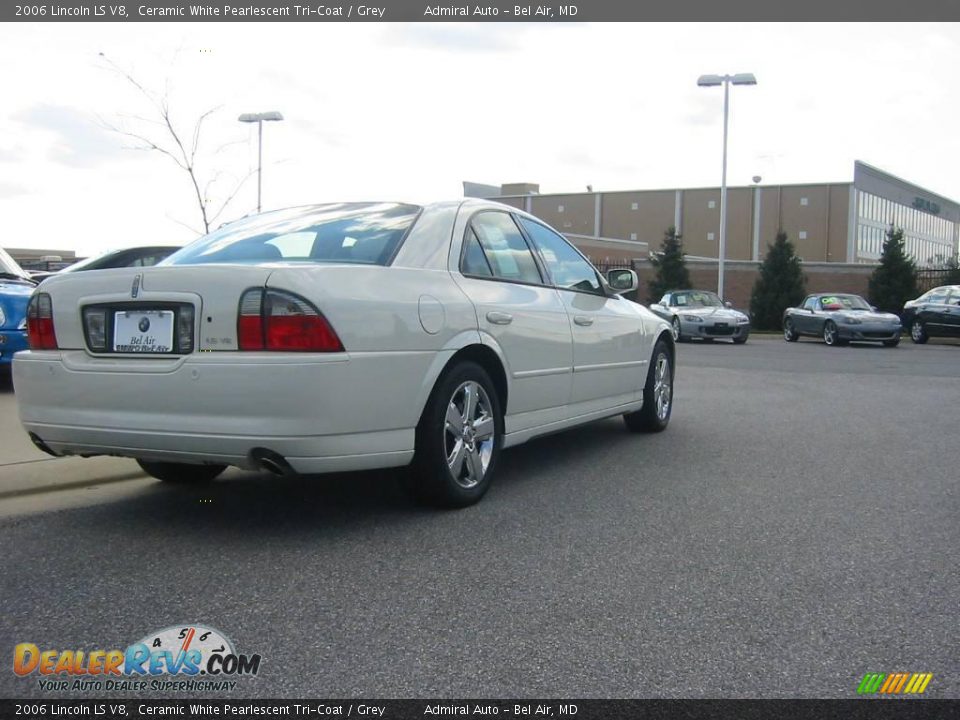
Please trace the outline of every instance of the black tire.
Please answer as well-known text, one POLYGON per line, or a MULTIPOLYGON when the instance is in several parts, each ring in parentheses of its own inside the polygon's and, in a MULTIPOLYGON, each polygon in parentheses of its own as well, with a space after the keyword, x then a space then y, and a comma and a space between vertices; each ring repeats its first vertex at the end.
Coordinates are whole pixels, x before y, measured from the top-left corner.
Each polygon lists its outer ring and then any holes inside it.
POLYGON ((797 342, 800 336, 791 320, 789 318, 784 321, 784 339, 788 342, 797 342))
POLYGON ((202 484, 212 481, 226 469, 226 465, 212 464, 193 464, 142 460, 138 459, 137 462, 144 471, 152 477, 165 482, 177 484, 202 484))
POLYGON ((440 378, 431 393, 417 428, 415 456, 406 476, 407 488, 419 502, 435 506, 453 508, 466 507, 479 501, 488 490, 495 472, 503 442, 504 426, 500 400, 488 373, 477 363, 466 361, 449 368, 440 378), (467 385, 477 398, 475 412, 480 415, 463 421, 468 396, 467 385), (493 419, 492 445, 488 445, 474 429, 474 424, 487 428, 486 421, 493 419), (451 430, 447 422, 448 408, 459 414, 463 425, 451 430), (460 463, 455 471, 450 462, 456 462, 458 446, 460 463), (466 421, 470 424, 468 441, 464 442, 464 434, 468 432, 466 421), (475 392, 478 386, 483 393, 475 392))
POLYGON ((681 325, 680 320, 678 316, 674 316, 671 322, 671 326, 674 339, 676 343, 685 342, 686 339, 683 335, 681 331, 681 325))
POLYGON ((662 432, 668 425, 672 413, 673 401, 674 362, 666 341, 661 338, 655 346, 643 393, 643 405, 640 410, 622 415, 626 426, 631 432, 662 432), (665 412, 660 412, 656 394, 658 388, 657 375, 658 369, 662 360, 666 361, 666 368, 669 378, 669 385, 667 389, 666 406, 665 412))
POLYGON ((895 339, 882 341, 885 347, 897 347, 901 341, 899 337, 895 339))
POLYGON ((824 324, 822 335, 825 344, 834 347, 846 345, 848 341, 841 339, 836 325, 832 320, 827 320, 824 324))
POLYGON ((749 334, 745 334, 744 336, 738 337, 733 338, 733 343, 736 344, 741 345, 746 343, 749 337, 749 334))
POLYGON ((912 322, 910 329, 911 341, 916 344, 925 344, 929 340, 929 336, 923 323, 918 319, 912 322))

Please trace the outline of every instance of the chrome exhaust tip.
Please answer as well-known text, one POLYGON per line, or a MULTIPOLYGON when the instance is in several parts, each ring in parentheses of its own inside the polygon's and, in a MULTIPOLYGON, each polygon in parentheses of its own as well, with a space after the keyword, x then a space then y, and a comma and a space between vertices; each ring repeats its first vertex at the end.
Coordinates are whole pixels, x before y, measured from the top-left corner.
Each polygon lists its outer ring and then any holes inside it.
POLYGON ((256 448, 250 451, 250 458, 256 466, 277 475, 284 476, 295 475, 296 473, 283 456, 271 450, 264 448, 256 448))

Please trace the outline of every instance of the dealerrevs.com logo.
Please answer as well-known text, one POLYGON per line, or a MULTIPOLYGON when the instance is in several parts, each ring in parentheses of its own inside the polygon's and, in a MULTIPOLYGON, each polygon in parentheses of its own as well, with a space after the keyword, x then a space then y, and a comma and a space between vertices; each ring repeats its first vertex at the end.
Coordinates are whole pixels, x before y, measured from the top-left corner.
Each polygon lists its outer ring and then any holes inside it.
POLYGON ((260 670, 261 654, 238 654, 231 640, 217 630, 206 626, 185 624, 166 628, 151 634, 121 650, 43 649, 36 643, 19 643, 14 649, 13 672, 20 677, 38 676, 38 689, 52 691, 207 691, 234 690, 238 677, 255 677, 260 670))

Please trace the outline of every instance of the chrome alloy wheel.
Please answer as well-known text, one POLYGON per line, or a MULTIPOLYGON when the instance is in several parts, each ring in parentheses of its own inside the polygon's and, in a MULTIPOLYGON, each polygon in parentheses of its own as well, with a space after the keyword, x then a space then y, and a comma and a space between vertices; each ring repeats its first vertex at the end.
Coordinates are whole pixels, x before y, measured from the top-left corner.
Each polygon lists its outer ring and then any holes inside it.
POLYGON ((915 321, 911 323, 910 333, 911 338, 914 342, 918 343, 922 342, 923 336, 923 326, 919 321, 915 321))
POLYGON ((784 338, 788 342, 792 340, 794 332, 793 325, 791 321, 787 320, 784 324, 783 332, 784 338))
POLYGON ((443 434, 444 449, 449 470, 454 480, 463 488, 472 488, 482 481, 491 461, 495 439, 495 424, 491 401, 483 387, 475 381, 468 381, 461 384, 454 392, 447 406, 443 434))
POLYGON ((658 419, 662 421, 666 419, 669 413, 672 396, 672 388, 670 366, 670 362, 666 354, 661 354, 657 357, 654 375, 653 397, 656 403, 656 410, 658 419))
POLYGON ((833 345, 836 343, 837 335, 837 330, 835 326, 832 322, 828 322, 824 325, 823 334, 823 340, 828 345, 833 345))
POLYGON ((681 326, 679 317, 674 316, 674 317, 671 323, 671 329, 674 341, 678 341, 680 337, 681 331, 681 326))

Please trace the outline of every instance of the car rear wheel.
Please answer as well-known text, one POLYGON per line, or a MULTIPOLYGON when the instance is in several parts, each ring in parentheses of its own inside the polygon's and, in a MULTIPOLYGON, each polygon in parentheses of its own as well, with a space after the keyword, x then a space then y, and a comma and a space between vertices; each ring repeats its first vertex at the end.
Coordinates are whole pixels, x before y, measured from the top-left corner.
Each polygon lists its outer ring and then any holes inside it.
POLYGON ((464 507, 479 501, 489 488, 503 442, 503 420, 498 396, 488 373, 474 362, 462 362, 446 372, 434 388, 417 429, 415 457, 407 476, 408 487, 417 499, 428 504, 444 507, 464 507))
POLYGON ((788 342, 797 342, 799 338, 799 334, 796 330, 791 320, 785 320, 783 329, 784 339, 788 342))
POLYGON ((675 316, 674 317, 671 323, 671 328, 673 336, 675 342, 683 342, 685 338, 683 336, 681 330, 681 323, 679 317, 675 316))
POLYGON ((911 340, 916 344, 924 344, 928 341, 929 337, 924 325, 920 320, 915 320, 911 325, 910 332, 911 340))
POLYGON ((672 412, 672 405, 674 372, 670 353, 666 343, 661 339, 656 344, 653 355, 653 360, 649 368, 643 394, 643 406, 639 411, 624 414, 623 418, 628 429, 633 432, 660 432, 667 428, 672 412))
POLYGON ((838 346, 846 344, 839 336, 839 332, 834 322, 829 320, 825 322, 823 330, 823 339, 826 345, 831 346, 838 346))
POLYGON ((137 462, 144 471, 151 476, 162 481, 177 484, 200 484, 212 481, 226 469, 226 465, 210 464, 202 464, 204 465, 171 462, 151 461, 138 459, 137 462))

